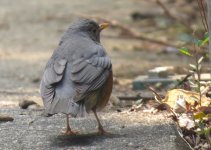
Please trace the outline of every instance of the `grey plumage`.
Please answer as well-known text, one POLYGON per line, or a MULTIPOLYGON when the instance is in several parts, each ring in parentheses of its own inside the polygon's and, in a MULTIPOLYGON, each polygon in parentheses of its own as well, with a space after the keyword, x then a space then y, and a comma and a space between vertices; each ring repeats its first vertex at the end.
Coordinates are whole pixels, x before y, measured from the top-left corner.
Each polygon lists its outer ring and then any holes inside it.
POLYGON ((40 89, 42 98, 44 103, 46 113, 49 114, 61 113, 70 114, 73 116, 85 115, 97 102, 95 101, 91 102, 86 102, 88 97, 93 94, 93 92, 103 87, 111 72, 112 66, 110 58, 108 58, 104 49, 100 43, 99 33, 95 31, 90 27, 99 28, 98 24, 92 21, 88 20, 82 20, 71 25, 69 29, 65 33, 61 39, 57 49, 53 53, 46 66, 43 77, 41 81, 40 89))

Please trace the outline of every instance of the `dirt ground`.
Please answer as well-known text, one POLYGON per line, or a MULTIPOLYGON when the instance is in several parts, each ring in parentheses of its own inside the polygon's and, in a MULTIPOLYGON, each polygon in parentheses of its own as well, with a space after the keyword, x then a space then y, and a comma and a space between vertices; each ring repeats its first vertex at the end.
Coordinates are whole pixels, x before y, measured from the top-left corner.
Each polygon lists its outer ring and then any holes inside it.
MULTIPOLYGON (((18 102, 25 99, 34 100, 40 104, 42 104, 39 94, 39 83, 45 65, 52 52, 57 46, 59 40, 65 30, 73 20, 77 19, 80 14, 95 15, 109 19, 114 19, 134 28, 138 32, 140 32, 149 37, 155 37, 160 40, 172 42, 174 38, 169 38, 162 34, 162 30, 157 31, 147 23, 143 21, 134 25, 130 16, 134 11, 146 12, 161 15, 163 11, 154 4, 147 1, 127 0, 86 0, 82 1, 64 0, 34 0, 1 0, 0 3, 0 85, 0 107, 4 108, 1 112, 6 112, 3 110, 15 107, 17 109, 18 102)), ((157 66, 184 66, 188 64, 188 59, 175 53, 164 53, 162 52, 170 47, 162 46, 139 40, 125 39, 108 38, 109 35, 117 35, 119 31, 117 29, 109 28, 103 32, 101 40, 108 53, 112 60, 115 78, 128 78, 132 79, 140 74, 147 74, 147 70, 157 66)), ((149 144, 143 143, 143 148, 150 148, 150 138, 144 140, 149 144)), ((115 87, 114 95, 122 90, 115 87)), ((19 121, 10 126, 21 125, 19 121)), ((132 128, 127 130, 128 134, 136 125, 134 124, 132 128)), ((3 133, 6 127, 4 124, 1 128, 3 133)), ((122 120, 129 118, 123 115, 122 120)), ((143 127, 143 119, 139 125, 143 127)), ((160 123, 155 123, 156 126, 160 126, 160 123)), ((163 125, 161 130, 166 130, 163 125)), ((139 137, 133 137, 128 141, 139 137)), ((168 135, 163 142, 168 139, 168 135)), ((146 130, 149 132, 151 127, 146 130)), ((41 129, 43 127, 40 122, 41 129)), ((153 121, 148 121, 153 124, 153 121)), ((9 149, 12 149, 11 144, 9 149)), ((87 148, 92 150, 92 147, 87 148)), ((157 149, 164 149, 162 147, 157 149)), ((25 146, 28 148, 34 148, 25 146)), ((111 149, 115 148, 111 146, 111 149)), ((168 120, 166 124, 168 125, 168 120)))

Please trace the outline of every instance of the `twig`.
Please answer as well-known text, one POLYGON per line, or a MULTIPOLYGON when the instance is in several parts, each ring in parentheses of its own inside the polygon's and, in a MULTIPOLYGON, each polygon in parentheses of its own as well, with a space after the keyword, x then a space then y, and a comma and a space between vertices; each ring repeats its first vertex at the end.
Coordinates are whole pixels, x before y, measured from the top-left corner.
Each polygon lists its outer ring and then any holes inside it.
POLYGON ((184 138, 184 133, 183 135, 182 131, 177 122, 175 124, 176 128, 175 128, 178 134, 182 139, 189 147, 191 150, 195 150, 193 148, 188 141, 184 138))
MULTIPOLYGON (((199 106, 201 106, 201 100, 202 96, 201 92, 200 88, 201 90, 201 82, 200 84, 201 76, 201 71, 199 67, 200 64, 198 62, 199 58, 199 54, 197 53, 197 49, 200 49, 200 47, 197 48, 195 43, 193 42, 194 47, 194 51, 193 56, 195 60, 195 63, 196 69, 192 70, 196 73, 197 77, 198 78, 194 80, 197 82, 197 83, 199 95, 199 106)), ((193 31, 193 37, 195 37, 195 31, 193 31)), ((194 77, 195 79, 195 76, 194 77)))
POLYGON ((178 18, 171 14, 171 13, 168 9, 160 0, 156 0, 156 2, 164 11, 164 12, 167 16, 173 20, 177 20, 178 18))
POLYGON ((200 11, 201 18, 203 26, 206 32, 208 31, 207 18, 206 20, 205 10, 204 9, 202 0, 197 0, 199 9, 200 11))
POLYGON ((150 100, 151 100, 155 97, 149 96, 142 96, 139 94, 136 96, 118 96, 119 100, 123 100, 134 101, 141 99, 145 101, 150 100))
POLYGON ((203 0, 199 1, 201 2, 201 6, 203 14, 203 18, 206 26, 206 32, 208 32, 208 25, 206 15, 205 13, 204 2, 203 0))
POLYGON ((173 15, 169 10, 164 4, 164 3, 159 0, 156 0, 156 3, 163 9, 165 14, 171 19, 176 21, 183 25, 190 31, 192 31, 190 27, 189 23, 186 22, 173 15))
POLYGON ((83 18, 93 18, 99 21, 105 22, 109 23, 111 27, 113 27, 117 28, 121 30, 121 35, 117 36, 119 37, 108 36, 106 37, 115 38, 125 38, 129 39, 127 38, 133 39, 146 41, 161 45, 174 47, 178 47, 176 45, 161 41, 145 37, 134 31, 129 27, 126 26, 120 23, 116 20, 111 20, 103 18, 96 16, 92 16, 94 15, 90 16, 86 15, 77 14, 75 15, 83 18))
POLYGON ((172 88, 174 89, 181 85, 185 82, 189 80, 187 79, 195 73, 190 73, 188 74, 180 81, 172 88))
POLYGON ((132 101, 141 99, 143 98, 139 95, 135 96, 118 96, 118 99, 121 100, 125 100, 132 101))
POLYGON ((149 90, 153 92, 153 93, 156 97, 156 99, 160 102, 158 103, 163 103, 161 102, 162 100, 162 99, 160 95, 151 87, 148 87, 149 90))
POLYGON ((205 30, 207 30, 204 22, 203 15, 201 9, 200 0, 197 0, 199 9, 200 11, 199 10, 200 14, 202 23, 205 30))
POLYGON ((104 37, 110 38, 114 38, 114 39, 118 38, 125 39, 140 40, 149 42, 165 46, 176 47, 178 47, 176 45, 169 43, 165 43, 167 42, 160 41, 153 39, 141 36, 111 36, 105 35, 104 37))
POLYGON ((152 87, 148 87, 149 90, 152 91, 155 96, 155 100, 158 101, 159 104, 165 104, 167 106, 167 110, 172 113, 175 118, 177 118, 177 115, 171 107, 167 104, 162 102, 162 98, 161 97, 152 87))

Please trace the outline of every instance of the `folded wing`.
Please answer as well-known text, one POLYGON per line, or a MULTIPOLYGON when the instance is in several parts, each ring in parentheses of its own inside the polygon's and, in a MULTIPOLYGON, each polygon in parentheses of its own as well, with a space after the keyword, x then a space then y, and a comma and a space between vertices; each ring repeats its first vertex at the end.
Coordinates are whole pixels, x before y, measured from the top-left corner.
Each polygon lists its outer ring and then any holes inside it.
POLYGON ((82 99, 93 91, 94 91, 103 86, 107 79, 112 68, 111 61, 107 56, 94 56, 94 57, 87 59, 81 58, 72 63, 71 70, 71 80, 75 83, 76 87, 76 90, 79 96, 74 100, 77 101, 78 101, 82 99))

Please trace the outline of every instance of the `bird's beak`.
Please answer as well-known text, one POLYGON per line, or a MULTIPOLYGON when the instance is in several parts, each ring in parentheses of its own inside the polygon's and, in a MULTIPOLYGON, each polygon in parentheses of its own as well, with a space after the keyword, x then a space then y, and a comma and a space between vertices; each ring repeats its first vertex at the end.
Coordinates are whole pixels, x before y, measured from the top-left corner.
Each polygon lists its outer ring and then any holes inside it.
POLYGON ((100 29, 100 31, 101 31, 109 26, 109 23, 103 23, 99 25, 100 29))

